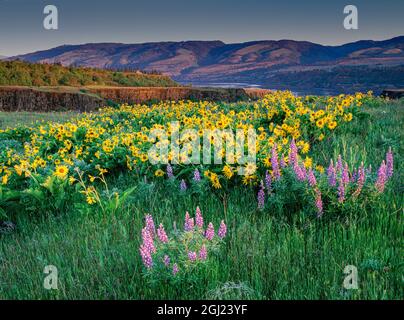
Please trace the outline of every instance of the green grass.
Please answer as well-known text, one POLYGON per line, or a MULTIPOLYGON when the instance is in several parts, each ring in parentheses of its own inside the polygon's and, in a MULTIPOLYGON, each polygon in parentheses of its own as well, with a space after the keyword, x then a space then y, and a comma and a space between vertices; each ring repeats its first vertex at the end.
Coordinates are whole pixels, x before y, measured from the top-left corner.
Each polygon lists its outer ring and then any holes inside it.
POLYGON ((32 125, 44 121, 52 121, 63 122, 67 121, 73 117, 77 116, 78 112, 46 112, 42 113, 32 112, 0 112, 0 129, 13 128, 20 125, 32 125))
POLYGON ((128 176, 117 177, 109 184, 120 189, 138 185, 138 192, 128 200, 128 204, 114 215, 104 215, 94 210, 87 213, 77 210, 45 216, 39 212, 32 216, 20 215, 15 217, 18 228, 14 233, 0 236, 0 298, 5 299, 192 299, 209 298, 296 299, 403 299, 403 195, 402 174, 404 105, 401 101, 369 109, 346 130, 315 147, 314 157, 324 162, 340 153, 348 160, 358 164, 362 161, 375 166, 381 162, 388 147, 392 145, 395 155, 395 174, 381 198, 358 215, 350 215, 336 219, 314 219, 296 215, 291 223, 274 216, 269 209, 264 212, 256 211, 256 191, 236 187, 225 197, 221 194, 173 196, 173 192, 161 189, 159 185, 134 181, 128 176), (217 226, 222 218, 227 221, 229 233, 222 254, 213 257, 211 268, 202 274, 198 283, 193 286, 186 284, 173 287, 165 284, 155 287, 150 286, 141 275, 142 266, 138 250, 144 214, 150 213, 170 231, 173 220, 182 225, 185 210, 194 211, 199 204, 206 221, 210 220, 217 226), (43 289, 44 267, 50 264, 57 266, 59 273, 59 290, 50 291, 43 289), (346 265, 356 265, 359 272, 359 290, 347 290, 342 287, 344 277, 343 270, 346 265))

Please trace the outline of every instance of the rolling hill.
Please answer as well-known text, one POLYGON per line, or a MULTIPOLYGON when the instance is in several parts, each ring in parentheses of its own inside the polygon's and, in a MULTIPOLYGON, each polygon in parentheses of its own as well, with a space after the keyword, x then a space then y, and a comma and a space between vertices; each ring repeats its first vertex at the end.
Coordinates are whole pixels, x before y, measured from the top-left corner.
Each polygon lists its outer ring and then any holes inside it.
MULTIPOLYGON (((131 68, 149 71, 155 70, 170 76, 175 80, 185 83, 244 82, 272 87, 276 86, 275 78, 282 78, 287 79, 286 75, 301 73, 304 85, 310 87, 310 76, 312 72, 316 74, 334 72, 341 73, 348 69, 353 70, 353 75, 347 75, 346 84, 355 83, 359 88, 366 89, 367 85, 366 81, 357 84, 356 71, 368 73, 368 69, 389 71, 380 73, 389 78, 383 78, 375 85, 399 87, 404 84, 393 79, 389 79, 390 71, 404 64, 404 36, 394 38, 383 41, 377 41, 365 40, 338 46, 326 46, 304 41, 283 40, 277 41, 259 41, 231 44, 226 44, 220 41, 157 42, 153 43, 133 44, 104 43, 76 45, 66 45, 51 49, 12 57, 32 62, 60 63, 64 65, 75 65, 105 68, 131 68)), ((328 88, 335 83, 328 75, 325 80, 325 84, 328 88)), ((287 86, 288 82, 282 83, 287 86)))
POLYGON ((0 85, 7 86, 72 86, 76 87, 83 86, 116 86, 139 87, 174 87, 179 85, 167 76, 154 74, 146 74, 139 72, 119 71, 105 70, 86 67, 69 67, 58 64, 36 63, 36 64, 23 61, 0 61, 0 85))

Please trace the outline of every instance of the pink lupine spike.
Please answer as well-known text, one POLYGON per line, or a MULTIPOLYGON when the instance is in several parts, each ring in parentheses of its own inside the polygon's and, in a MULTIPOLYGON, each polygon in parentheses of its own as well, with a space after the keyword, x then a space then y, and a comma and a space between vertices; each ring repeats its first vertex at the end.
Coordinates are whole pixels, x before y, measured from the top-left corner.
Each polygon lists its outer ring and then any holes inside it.
POLYGON ((224 224, 224 220, 222 220, 218 231, 218 235, 220 239, 223 239, 226 235, 227 231, 227 227, 225 223, 224 224))
POLYGON ((199 207, 197 207, 196 210, 195 218, 196 226, 199 228, 203 228, 203 226, 204 222, 203 217, 201 213, 201 211, 199 207))
POLYGON ((209 240, 212 240, 215 234, 214 228, 212 223, 210 222, 207 229, 205 233, 205 237, 209 240))

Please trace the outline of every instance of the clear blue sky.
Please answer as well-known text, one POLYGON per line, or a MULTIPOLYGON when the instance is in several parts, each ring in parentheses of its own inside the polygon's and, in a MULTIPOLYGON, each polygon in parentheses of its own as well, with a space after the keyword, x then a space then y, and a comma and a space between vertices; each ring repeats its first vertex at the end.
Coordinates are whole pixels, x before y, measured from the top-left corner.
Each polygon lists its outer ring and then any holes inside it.
POLYGON ((0 55, 15 55, 53 47, 64 44, 76 44, 92 42, 113 42, 134 43, 160 41, 203 40, 220 40, 229 43, 268 39, 273 40, 284 39, 305 40, 325 44, 339 44, 364 39, 381 40, 404 34, 404 0, 334 0, 330 1, 298 0, 279 1, 265 0, 117 0, 110 1, 94 0, 0 0, 0 55), (59 10, 59 31, 48 31, 43 28, 43 9, 46 4, 55 4, 59 10), (343 7, 348 4, 357 5, 359 12, 359 31, 348 31, 343 28, 343 7))

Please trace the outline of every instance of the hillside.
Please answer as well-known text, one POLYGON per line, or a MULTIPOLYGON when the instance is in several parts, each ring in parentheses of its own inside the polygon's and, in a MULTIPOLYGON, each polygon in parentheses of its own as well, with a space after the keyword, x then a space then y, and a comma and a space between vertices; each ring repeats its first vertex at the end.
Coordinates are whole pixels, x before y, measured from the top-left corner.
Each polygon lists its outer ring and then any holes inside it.
POLYGON ((172 80, 167 76, 151 74, 146 74, 139 72, 129 72, 113 71, 84 67, 65 67, 59 64, 31 63, 20 61, 0 61, 0 85, 21 86, 85 86, 94 85, 101 86, 160 87, 177 86, 177 83, 172 80))
MULTIPOLYGON (((309 42, 288 40, 272 41, 260 41, 232 44, 226 44, 220 41, 204 41, 162 42, 138 44, 122 44, 112 43, 73 45, 66 45, 51 49, 19 56, 17 58, 32 62, 60 63, 64 65, 78 65, 102 68, 133 68, 149 71, 156 70, 170 76, 175 80, 186 83, 233 82, 240 81, 272 87, 272 79, 277 72, 295 73, 317 70, 330 70, 341 67, 352 68, 357 66, 366 67, 359 70, 365 74, 371 69, 381 67, 392 67, 404 65, 404 36, 382 41, 360 41, 338 46, 325 46, 309 42)), ((349 84, 356 84, 361 88, 367 88, 366 78, 358 84, 355 75, 349 75, 345 82, 349 84)), ((311 82, 310 78, 306 78, 306 85, 314 88, 316 84, 311 82)), ((292 84, 287 82, 283 84, 288 86, 292 84)), ((336 82, 331 82, 332 87, 336 82)), ((388 85, 387 82, 380 85, 388 85)))

